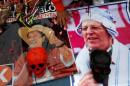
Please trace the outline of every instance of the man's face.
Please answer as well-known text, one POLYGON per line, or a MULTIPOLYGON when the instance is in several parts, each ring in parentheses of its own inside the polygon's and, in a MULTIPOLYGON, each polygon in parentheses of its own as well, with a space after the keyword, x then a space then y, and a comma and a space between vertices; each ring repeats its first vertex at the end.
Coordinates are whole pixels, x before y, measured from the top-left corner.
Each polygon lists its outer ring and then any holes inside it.
POLYGON ((106 50, 111 44, 111 37, 106 30, 105 26, 104 28, 102 24, 96 21, 90 20, 86 20, 82 22, 82 32, 84 40, 88 45, 89 48, 95 49, 99 49, 106 50))
POLYGON ((38 31, 32 31, 28 33, 28 39, 30 43, 30 45, 28 46, 33 47, 42 47, 42 34, 38 31))

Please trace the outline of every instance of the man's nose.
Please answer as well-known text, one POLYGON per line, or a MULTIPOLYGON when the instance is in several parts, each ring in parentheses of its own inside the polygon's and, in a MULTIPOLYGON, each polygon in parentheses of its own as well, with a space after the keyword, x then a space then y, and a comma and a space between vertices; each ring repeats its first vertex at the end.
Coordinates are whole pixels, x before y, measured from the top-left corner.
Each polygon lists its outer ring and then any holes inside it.
POLYGON ((93 29, 92 31, 91 27, 88 27, 86 32, 88 35, 92 35, 93 33, 93 29))

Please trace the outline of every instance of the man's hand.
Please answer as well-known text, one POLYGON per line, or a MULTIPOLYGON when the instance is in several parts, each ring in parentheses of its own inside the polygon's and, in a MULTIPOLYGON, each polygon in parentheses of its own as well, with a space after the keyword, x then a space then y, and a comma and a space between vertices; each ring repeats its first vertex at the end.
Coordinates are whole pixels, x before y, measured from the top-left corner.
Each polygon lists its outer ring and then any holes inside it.
POLYGON ((90 71, 89 73, 86 73, 84 77, 80 80, 78 86, 98 86, 97 82, 94 80, 93 75, 90 71))

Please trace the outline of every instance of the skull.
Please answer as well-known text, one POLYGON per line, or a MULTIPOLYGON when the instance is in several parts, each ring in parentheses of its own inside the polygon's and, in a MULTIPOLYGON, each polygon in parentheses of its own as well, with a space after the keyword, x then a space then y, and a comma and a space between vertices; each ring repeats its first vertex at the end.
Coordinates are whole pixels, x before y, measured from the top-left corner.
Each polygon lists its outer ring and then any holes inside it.
POLYGON ((29 70, 32 72, 30 73, 34 73, 34 74, 37 78, 41 78, 45 73, 46 71, 47 59, 48 57, 45 49, 41 47, 36 47, 38 48, 32 48, 27 52, 26 59, 28 64, 29 70))

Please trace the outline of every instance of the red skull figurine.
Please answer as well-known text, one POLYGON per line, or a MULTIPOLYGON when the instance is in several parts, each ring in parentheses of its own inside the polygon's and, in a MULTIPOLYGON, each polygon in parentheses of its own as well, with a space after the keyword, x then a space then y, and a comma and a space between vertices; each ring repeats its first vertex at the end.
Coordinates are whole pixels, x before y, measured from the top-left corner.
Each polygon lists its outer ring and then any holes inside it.
POLYGON ((37 78, 41 78, 45 73, 46 72, 47 58, 48 58, 47 53, 45 49, 41 47, 37 47, 35 48, 31 48, 27 53, 26 58, 28 65, 29 69, 33 74, 34 72, 34 74, 37 78))

